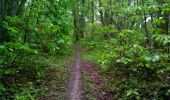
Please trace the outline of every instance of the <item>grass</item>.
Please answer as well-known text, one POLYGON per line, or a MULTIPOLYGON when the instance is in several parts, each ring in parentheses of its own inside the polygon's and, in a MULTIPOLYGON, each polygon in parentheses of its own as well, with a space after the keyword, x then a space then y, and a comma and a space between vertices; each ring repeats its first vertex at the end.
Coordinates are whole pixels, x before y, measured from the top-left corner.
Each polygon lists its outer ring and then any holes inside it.
POLYGON ((89 61, 92 62, 97 63, 98 59, 100 58, 101 54, 99 50, 90 50, 86 48, 82 47, 84 48, 81 50, 81 59, 85 61, 89 61))

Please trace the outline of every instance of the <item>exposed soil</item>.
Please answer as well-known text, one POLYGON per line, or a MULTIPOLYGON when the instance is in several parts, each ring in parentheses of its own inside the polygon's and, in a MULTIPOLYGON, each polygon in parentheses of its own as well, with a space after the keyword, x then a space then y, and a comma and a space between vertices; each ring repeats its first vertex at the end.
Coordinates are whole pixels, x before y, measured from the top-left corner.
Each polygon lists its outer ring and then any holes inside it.
POLYGON ((80 53, 80 47, 76 47, 77 53, 77 58, 74 66, 73 67, 69 83, 68 88, 67 95, 67 99, 70 100, 82 100, 83 98, 83 94, 82 96, 83 92, 82 85, 82 79, 81 81, 82 77, 82 70, 81 66, 80 53))
MULTIPOLYGON (((112 95, 105 91, 103 83, 104 83, 102 78, 98 71, 97 71, 92 63, 83 61, 80 60, 80 47, 78 46, 76 46, 76 58, 75 63, 73 60, 69 60, 73 63, 68 63, 68 64, 66 68, 68 69, 66 70, 50 70, 47 78, 45 82, 46 84, 47 89, 45 90, 47 94, 43 97, 40 98, 40 100, 66 100, 64 99, 71 100, 85 100, 85 96, 86 94, 84 93, 82 77, 83 77, 83 72, 86 71, 92 83, 95 86, 96 90, 92 95, 93 96, 99 100, 114 100, 112 96, 112 95), (69 73, 68 68, 68 66, 72 66, 71 71, 70 80, 69 78, 68 86, 66 92, 65 91, 65 84, 66 82, 67 84, 67 79, 63 77, 69 77, 68 75, 64 76, 61 76, 69 73), (57 72, 60 71, 60 73, 57 72), (64 83, 62 83, 63 81, 64 83)), ((63 63, 65 63, 64 61, 63 63)))

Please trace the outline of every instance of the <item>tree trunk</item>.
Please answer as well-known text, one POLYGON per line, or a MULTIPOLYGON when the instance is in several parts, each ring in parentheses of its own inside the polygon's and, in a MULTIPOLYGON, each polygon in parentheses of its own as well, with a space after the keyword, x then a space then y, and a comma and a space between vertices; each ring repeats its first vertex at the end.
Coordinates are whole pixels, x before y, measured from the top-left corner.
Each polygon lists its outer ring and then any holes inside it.
POLYGON ((94 28, 93 30, 94 17, 95 17, 94 10, 94 0, 92 0, 91 3, 91 8, 92 12, 91 21, 92 25, 91 28, 92 26, 91 32, 92 37, 93 36, 94 28))
POLYGON ((75 5, 74 5, 72 9, 72 13, 73 15, 72 14, 74 21, 73 19, 74 23, 74 30, 75 40, 78 41, 79 41, 79 22, 78 24, 79 18, 79 13, 78 0, 74 0, 76 1, 73 1, 75 5))
MULTIPOLYGON (((0 0, 0 24, 3 20, 4 18, 4 0, 0 0)), ((2 33, 3 29, 1 25, 0 26, 0 42, 2 42, 4 38, 3 37, 3 31, 2 33)))
POLYGON ((82 10, 81 8, 80 22, 80 38, 84 38, 84 25, 85 21, 84 16, 84 8, 85 0, 82 0, 81 5, 82 10))
POLYGON ((100 12, 99 10, 100 15, 101 23, 103 26, 105 25, 104 20, 102 8, 102 4, 101 0, 99 0, 99 4, 100 12))
POLYGON ((17 13, 16 14, 20 16, 23 14, 23 10, 26 2, 28 0, 21 0, 21 2, 17 10, 17 13))

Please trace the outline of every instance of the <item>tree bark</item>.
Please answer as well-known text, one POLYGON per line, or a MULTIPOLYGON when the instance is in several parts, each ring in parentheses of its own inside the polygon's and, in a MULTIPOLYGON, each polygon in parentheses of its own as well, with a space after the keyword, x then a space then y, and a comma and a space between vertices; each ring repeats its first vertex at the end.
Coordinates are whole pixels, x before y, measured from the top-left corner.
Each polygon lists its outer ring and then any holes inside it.
POLYGON ((105 24, 104 21, 104 17, 102 9, 102 4, 101 0, 98 1, 99 3, 100 12, 99 10, 100 15, 101 23, 104 27, 105 24))
MULTIPOLYGON (((4 17, 4 0, 0 0, 0 23, 1 23, 4 17)), ((3 31, 2 33, 3 30, 1 24, 0 26, 0 42, 4 41, 3 40, 3 31)))
POLYGON ((94 9, 94 0, 92 0, 91 3, 91 9, 92 13, 91 20, 92 26, 91 26, 92 28, 91 31, 92 29, 91 33, 93 37, 94 28, 93 30, 94 16, 95 18, 94 9))
POLYGON ((75 40, 78 41, 79 41, 80 37, 79 39, 79 23, 78 25, 79 17, 79 13, 78 0, 75 0, 73 1, 75 5, 73 6, 72 11, 74 24, 74 32, 75 40))
POLYGON ((20 16, 23 14, 23 10, 26 2, 28 0, 21 0, 21 4, 20 2, 19 6, 17 10, 17 13, 16 14, 20 16))
POLYGON ((84 16, 84 8, 85 0, 82 0, 81 5, 82 10, 81 8, 80 22, 80 38, 84 38, 84 25, 85 21, 84 16))

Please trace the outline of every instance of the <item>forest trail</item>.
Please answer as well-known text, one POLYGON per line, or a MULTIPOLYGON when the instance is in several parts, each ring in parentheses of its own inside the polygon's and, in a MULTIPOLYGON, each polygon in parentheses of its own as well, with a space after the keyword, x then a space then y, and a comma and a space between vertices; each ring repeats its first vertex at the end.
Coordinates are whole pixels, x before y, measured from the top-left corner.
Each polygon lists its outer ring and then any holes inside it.
POLYGON ((83 93, 82 87, 82 83, 81 78, 82 80, 81 76, 82 78, 82 70, 81 66, 80 53, 80 48, 78 45, 76 48, 77 56, 77 58, 75 64, 72 69, 72 72, 70 78, 69 85, 68 83, 67 98, 69 100, 82 100, 82 91, 83 93))

